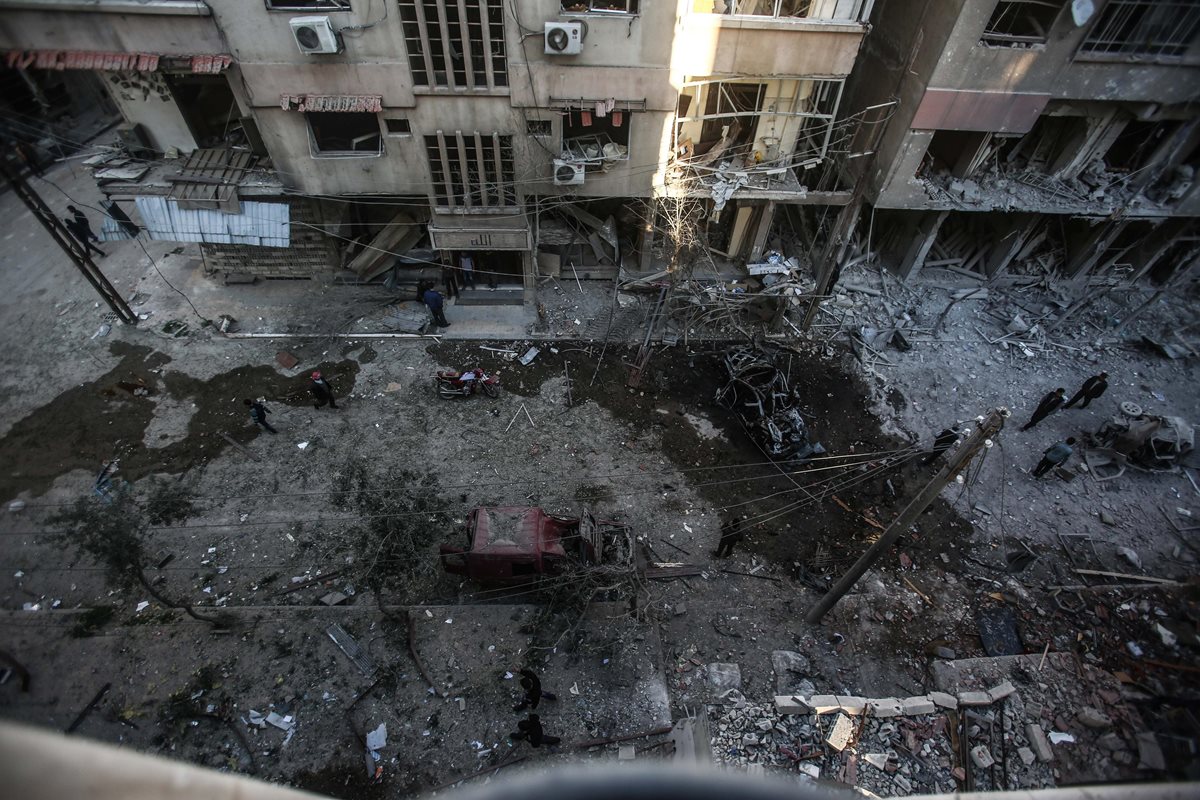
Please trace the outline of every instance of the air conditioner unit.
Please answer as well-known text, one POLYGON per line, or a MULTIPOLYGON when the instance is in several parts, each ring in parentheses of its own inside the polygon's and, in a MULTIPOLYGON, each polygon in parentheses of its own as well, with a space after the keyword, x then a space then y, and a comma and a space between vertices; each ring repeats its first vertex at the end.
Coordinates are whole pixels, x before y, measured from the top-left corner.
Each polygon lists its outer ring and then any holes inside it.
POLYGON ((545 55, 573 55, 581 53, 584 34, 584 25, 580 22, 545 22, 545 55))
POLYGON ((291 18, 290 23, 294 39, 301 52, 308 54, 334 54, 342 51, 341 41, 328 16, 304 16, 291 18))
POLYGON ((583 185, 585 181, 585 164, 559 159, 553 159, 553 178, 555 186, 583 185))

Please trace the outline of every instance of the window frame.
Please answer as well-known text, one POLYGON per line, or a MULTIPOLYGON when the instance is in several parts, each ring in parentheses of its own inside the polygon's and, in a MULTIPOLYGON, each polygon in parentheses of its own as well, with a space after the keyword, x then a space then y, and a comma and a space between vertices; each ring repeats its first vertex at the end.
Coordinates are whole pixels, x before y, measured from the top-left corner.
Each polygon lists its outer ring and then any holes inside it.
MULTIPOLYGON (((310 157, 314 159, 373 158, 380 157, 385 154, 384 140, 386 136, 384 129, 380 124, 380 114, 373 112, 317 111, 306 111, 303 115, 308 133, 310 146, 310 157), (374 117, 376 124, 376 135, 378 139, 378 147, 376 151, 342 150, 321 151, 319 144, 316 131, 313 126, 312 116, 318 114, 330 114, 335 115, 352 114, 356 115, 363 114, 374 117)), ((364 137, 355 137, 359 139, 364 137)))
POLYGON ((341 13, 353 11, 351 0, 342 0, 345 5, 336 5, 340 0, 314 0, 319 3, 331 3, 327 6, 322 5, 312 6, 299 4, 295 5, 271 5, 275 3, 299 3, 303 0, 263 0, 267 12, 279 12, 294 13, 300 11, 318 12, 341 13))
POLYGON ((998 0, 985 24, 979 40, 984 46, 1003 48, 1017 48, 1044 45, 1048 42, 1050 33, 1057 24, 1068 4, 1065 0, 1016 0, 998 0), (1057 7, 1042 36, 1029 36, 1014 34, 1008 34, 990 31, 989 27, 1000 12, 1003 5, 1015 8, 1025 5, 1053 6, 1056 1, 1057 7))
POLYGON ((392 116, 382 117, 382 128, 384 136, 395 138, 411 138, 414 134, 412 130, 411 121, 408 117, 392 116), (389 122, 403 122, 408 130, 401 132, 393 132, 389 126, 389 122))
POLYGON ((597 3, 604 3, 605 0, 583 0, 579 3, 570 5, 586 4, 588 8, 584 10, 568 10, 568 3, 563 0, 560 4, 560 16, 587 16, 591 15, 602 16, 610 16, 623 18, 640 16, 640 0, 623 0, 626 10, 599 9, 592 7, 597 3), (634 10, 628 10, 632 4, 634 10))
MULTIPOLYGON (((1152 9, 1156 0, 1107 0, 1097 12, 1074 56, 1075 60, 1108 63, 1138 63, 1193 64, 1200 62, 1200 0, 1163 0, 1183 9, 1185 14, 1190 14, 1192 25, 1190 38, 1179 45, 1167 44, 1181 52, 1163 55, 1163 42, 1157 43, 1160 52, 1142 52, 1136 49, 1123 49, 1131 46, 1131 40, 1127 39, 1120 42, 1118 51, 1089 49, 1089 44, 1097 44, 1093 37, 1098 35, 1102 24, 1113 22, 1109 16, 1111 10, 1115 16, 1119 7, 1142 6, 1152 9)), ((1183 20, 1179 19, 1173 27, 1180 28, 1183 20)))

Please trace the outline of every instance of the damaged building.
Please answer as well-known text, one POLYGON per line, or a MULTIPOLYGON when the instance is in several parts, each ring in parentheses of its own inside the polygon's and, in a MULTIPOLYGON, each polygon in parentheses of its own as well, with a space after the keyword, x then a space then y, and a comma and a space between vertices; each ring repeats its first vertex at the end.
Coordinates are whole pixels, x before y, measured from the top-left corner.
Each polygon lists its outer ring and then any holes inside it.
POLYGON ((1200 199, 1194 176, 1200 157, 1200 117, 1194 104, 1200 59, 1200 3, 1121 0, 1083 3, 1066 0, 952 0, 948 2, 876 4, 871 22, 876 33, 867 38, 849 93, 852 110, 898 99, 871 160, 849 162, 850 168, 865 171, 865 216, 873 250, 903 278, 934 267, 989 280, 1005 276, 1050 275, 1080 286, 1097 281, 1168 280, 1194 265, 1200 244, 1196 222, 1200 199))
POLYGON ((760 258, 780 207, 844 205, 850 196, 828 164, 839 143, 839 108, 867 26, 871 0, 678 0, 674 3, 452 0, 265 0, 48 2, 4 0, 0 37, 7 68, 18 76, 80 71, 102 85, 122 116, 119 145, 86 160, 110 201, 135 208, 152 238, 200 243, 206 269, 228 280, 334 275, 350 281, 436 277, 439 266, 471 255, 479 279, 476 303, 522 303, 533 299, 538 278, 561 274, 585 280, 654 273, 669 258, 671 225, 659 206, 663 198, 684 198, 703 224, 703 244, 736 263, 760 258))

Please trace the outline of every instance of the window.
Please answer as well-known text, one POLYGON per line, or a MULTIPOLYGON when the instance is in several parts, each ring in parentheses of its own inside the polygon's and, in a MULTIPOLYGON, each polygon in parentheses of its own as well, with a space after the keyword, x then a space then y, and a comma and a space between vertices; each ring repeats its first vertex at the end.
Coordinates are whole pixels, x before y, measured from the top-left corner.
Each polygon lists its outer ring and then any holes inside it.
POLYGON ((509 208, 517 206, 518 201, 514 183, 514 165, 512 139, 509 135, 439 131, 436 135, 424 136, 431 173, 435 204, 440 207, 454 209, 483 208, 509 208))
POLYGON ((562 12, 570 14, 589 13, 634 14, 638 13, 639 0, 582 0, 578 2, 572 2, 568 0, 563 0, 561 7, 562 12))
POLYGON ((504 12, 502 0, 399 0, 399 8, 414 85, 421 87, 438 87, 456 89, 486 90, 508 86, 507 66, 504 38, 504 12))
POLYGON ((411 135, 411 126, 409 120, 405 118, 388 118, 384 120, 386 133, 391 136, 406 136, 411 135))
POLYGON ((1047 39, 1048 32, 1063 8, 1063 0, 1000 0, 987 23, 981 38, 985 43, 1006 46, 1017 46, 1044 43, 1047 39))
POLYGON ((541 137, 548 137, 552 135, 553 127, 551 120, 526 120, 527 132, 530 136, 541 137))
POLYGON ((763 16, 787 19, 792 18, 832 19, 850 21, 864 21, 872 5, 872 0, 839 0, 835 2, 816 0, 692 0, 693 13, 710 13, 740 16, 763 16))
POLYGON ((314 154, 325 155, 360 156, 379 155, 382 151, 382 138, 376 114, 367 112, 307 112, 306 116, 310 129, 314 154))
POLYGON ((588 170, 606 169, 612 162, 628 160, 632 113, 624 110, 613 110, 600 117, 597 109, 571 109, 563 116, 563 129, 562 146, 564 158, 586 164, 588 170))
POLYGON ((347 11, 351 10, 351 0, 266 0, 267 10, 285 10, 289 11, 304 10, 347 11))
POLYGON ((1196 40, 1200 27, 1200 0, 1108 0, 1080 49, 1080 54, 1090 58, 1117 58, 1140 57, 1155 59, 1178 59, 1185 55, 1196 40))

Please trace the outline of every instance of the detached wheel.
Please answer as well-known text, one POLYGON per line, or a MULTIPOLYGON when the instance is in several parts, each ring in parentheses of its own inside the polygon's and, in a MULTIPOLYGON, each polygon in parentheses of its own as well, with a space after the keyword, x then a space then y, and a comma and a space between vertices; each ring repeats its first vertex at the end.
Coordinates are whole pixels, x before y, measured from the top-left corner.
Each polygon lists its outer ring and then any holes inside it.
POLYGON ((495 399, 499 397, 499 389, 493 384, 487 382, 483 382, 482 385, 483 392, 489 397, 495 399))

